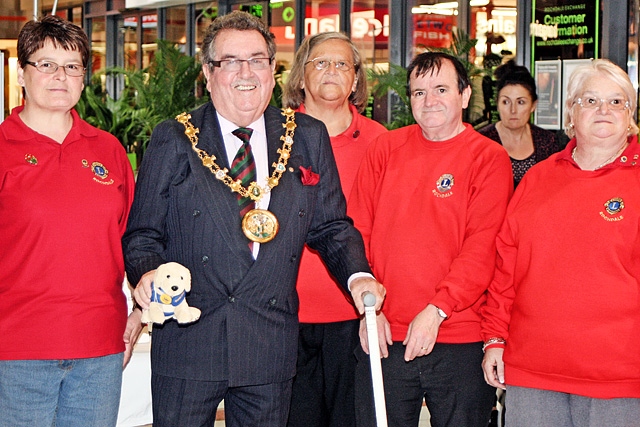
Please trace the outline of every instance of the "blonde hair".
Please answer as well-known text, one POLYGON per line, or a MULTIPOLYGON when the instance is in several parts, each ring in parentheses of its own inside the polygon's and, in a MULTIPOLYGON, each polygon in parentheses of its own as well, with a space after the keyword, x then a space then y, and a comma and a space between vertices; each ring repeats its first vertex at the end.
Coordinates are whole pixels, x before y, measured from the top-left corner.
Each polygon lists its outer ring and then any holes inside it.
POLYGON ((637 107, 637 99, 636 92, 626 72, 609 60, 605 59, 596 59, 587 64, 577 67, 571 76, 567 89, 567 97, 565 103, 565 110, 564 114, 565 122, 565 133, 571 138, 575 137, 575 131, 573 121, 573 109, 576 105, 576 99, 580 97, 584 85, 587 79, 594 77, 606 78, 621 87, 629 104, 629 114, 630 118, 629 135, 633 135, 639 133, 639 128, 633 119, 633 115, 637 107))

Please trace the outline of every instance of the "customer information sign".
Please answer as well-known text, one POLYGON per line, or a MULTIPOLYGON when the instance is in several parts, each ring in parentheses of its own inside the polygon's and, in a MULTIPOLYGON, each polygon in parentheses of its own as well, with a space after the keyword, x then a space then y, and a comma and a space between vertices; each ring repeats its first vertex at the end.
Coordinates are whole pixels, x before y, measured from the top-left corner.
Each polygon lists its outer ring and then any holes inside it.
POLYGON ((532 0, 532 11, 533 21, 530 25, 532 62, 541 60, 597 58, 599 42, 600 0, 532 0))

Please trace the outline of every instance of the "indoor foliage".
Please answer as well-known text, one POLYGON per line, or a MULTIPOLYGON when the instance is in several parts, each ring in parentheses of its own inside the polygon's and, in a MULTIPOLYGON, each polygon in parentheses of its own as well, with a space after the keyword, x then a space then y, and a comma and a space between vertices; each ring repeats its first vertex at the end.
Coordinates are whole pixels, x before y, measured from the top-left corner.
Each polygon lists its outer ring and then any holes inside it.
POLYGON ((201 82, 201 65, 196 59, 180 52, 179 48, 167 41, 157 40, 158 49, 149 66, 141 70, 127 70, 120 68, 110 68, 105 73, 108 77, 124 78, 124 88, 118 97, 114 98, 104 90, 101 75, 95 75, 91 83, 85 88, 76 108, 80 116, 91 124, 116 136, 130 153, 135 151, 140 157, 149 142, 152 131, 156 125, 185 111, 189 111, 209 100, 206 96, 196 97, 197 82, 201 82))

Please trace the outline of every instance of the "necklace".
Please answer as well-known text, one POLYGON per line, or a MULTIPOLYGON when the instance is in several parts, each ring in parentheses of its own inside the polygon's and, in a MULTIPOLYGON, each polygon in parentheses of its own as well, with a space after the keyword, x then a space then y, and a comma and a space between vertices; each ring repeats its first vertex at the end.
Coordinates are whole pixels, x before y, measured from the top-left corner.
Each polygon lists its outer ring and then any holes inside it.
MULTIPOLYGON (((279 181, 286 170, 286 166, 289 158, 296 126, 294 112, 290 107, 282 110, 282 115, 287 118, 283 125, 286 133, 279 138, 283 141, 283 146, 277 150, 280 156, 277 162, 273 164, 274 170, 271 176, 267 178, 267 187, 262 187, 255 181, 251 182, 248 187, 244 187, 240 179, 235 180, 228 175, 228 169, 220 167, 216 162, 216 157, 197 147, 199 129, 194 127, 190 121, 191 115, 187 113, 181 113, 175 119, 185 126, 185 134, 189 139, 192 145, 192 149, 197 153, 203 165, 210 170, 213 175, 231 189, 231 191, 239 193, 242 197, 250 198, 256 203, 266 194, 279 184, 279 181)), ((246 237, 255 242, 264 243, 273 239, 277 233, 279 226, 276 216, 271 212, 265 209, 253 209, 246 213, 242 221, 242 230, 246 237)))
MULTIPOLYGON (((625 150, 629 143, 625 142, 617 152, 602 163, 593 169, 594 171, 599 169, 611 163, 625 150)), ((575 156, 577 148, 577 145, 572 151, 572 152, 571 156, 574 161, 574 162, 578 163, 575 156)))

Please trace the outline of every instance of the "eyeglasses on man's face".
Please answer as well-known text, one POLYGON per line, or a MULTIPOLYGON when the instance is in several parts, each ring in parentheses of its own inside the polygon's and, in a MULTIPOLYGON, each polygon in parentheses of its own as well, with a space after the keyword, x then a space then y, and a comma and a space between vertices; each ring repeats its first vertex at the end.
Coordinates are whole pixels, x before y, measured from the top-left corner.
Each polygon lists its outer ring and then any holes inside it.
POLYGON ((588 96, 586 97, 576 98, 576 104, 580 105, 583 109, 597 109, 606 103, 608 109, 613 110, 624 110, 630 107, 630 103, 623 98, 617 98, 605 99, 588 96))
POLYGON ((246 62, 251 70, 255 71, 260 70, 264 70, 270 68, 272 62, 272 58, 258 58, 240 59, 232 58, 234 59, 212 60, 208 62, 211 66, 220 68, 221 70, 231 72, 236 72, 242 70, 242 64, 246 62))
POLYGON ((345 72, 351 70, 354 66, 348 62, 342 61, 336 61, 326 58, 315 58, 304 63, 306 64, 313 63, 313 66, 318 70, 325 70, 333 63, 336 69, 345 72))
POLYGON ((57 63, 49 61, 43 61, 33 62, 27 61, 26 64, 30 65, 37 69, 40 72, 46 74, 52 74, 56 73, 59 68, 62 67, 64 72, 67 76, 75 77, 79 77, 84 75, 87 69, 80 64, 67 64, 63 66, 58 65, 57 63))

